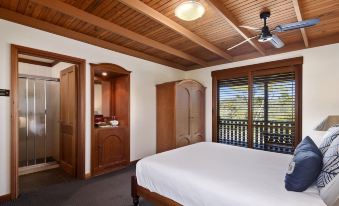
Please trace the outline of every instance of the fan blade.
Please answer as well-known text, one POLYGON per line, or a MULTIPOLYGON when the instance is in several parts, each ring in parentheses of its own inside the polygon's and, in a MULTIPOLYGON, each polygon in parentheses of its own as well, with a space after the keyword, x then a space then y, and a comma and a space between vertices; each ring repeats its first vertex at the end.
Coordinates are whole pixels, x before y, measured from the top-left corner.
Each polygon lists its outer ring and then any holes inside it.
POLYGON ((285 45, 283 41, 276 35, 273 35, 271 40, 270 41, 271 44, 276 48, 281 48, 285 45))
POLYGON ((238 26, 244 28, 251 30, 257 31, 261 31, 261 29, 260 28, 256 28, 251 26, 241 25, 242 26, 238 26))
POLYGON ((251 40, 252 39, 257 37, 261 35, 257 35, 249 38, 248 38, 241 42, 227 49, 227 50, 231 50, 234 49, 234 48, 239 46, 251 40))
POLYGON ((311 19, 303 21, 301 21, 293 23, 278 25, 274 30, 274 31, 279 32, 283 32, 291 30, 303 28, 312 26, 318 24, 320 21, 321 20, 317 18, 315 19, 311 19))

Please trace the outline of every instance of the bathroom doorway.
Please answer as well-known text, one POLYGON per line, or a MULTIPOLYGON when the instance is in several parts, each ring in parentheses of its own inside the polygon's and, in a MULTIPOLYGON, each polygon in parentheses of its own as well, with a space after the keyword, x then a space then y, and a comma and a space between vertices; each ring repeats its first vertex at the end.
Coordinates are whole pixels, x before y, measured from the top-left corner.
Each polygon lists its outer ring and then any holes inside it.
POLYGON ((11 195, 12 199, 16 198, 18 194, 40 189, 46 186, 58 183, 71 181, 76 178, 81 179, 85 178, 84 169, 84 122, 85 105, 83 104, 84 100, 84 75, 85 61, 80 59, 43 51, 20 46, 12 45, 12 132, 11 185, 11 195))

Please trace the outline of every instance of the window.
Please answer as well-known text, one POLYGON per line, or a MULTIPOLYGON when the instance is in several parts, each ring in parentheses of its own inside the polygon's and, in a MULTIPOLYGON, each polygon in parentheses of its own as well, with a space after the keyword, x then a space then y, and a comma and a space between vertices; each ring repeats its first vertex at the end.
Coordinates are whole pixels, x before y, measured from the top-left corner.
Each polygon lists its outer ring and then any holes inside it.
MULTIPOLYGON (((295 146, 300 142, 301 136, 301 63, 293 58, 293 65, 281 66, 284 63, 279 60, 277 68, 267 68, 268 64, 256 65, 249 68, 238 68, 213 72, 213 91, 214 95, 213 108, 213 139, 215 142, 281 153, 293 153, 295 146)), ((277 65, 272 62, 271 66, 277 65)))
POLYGON ((242 78, 238 78, 223 80, 218 81, 218 94, 217 99, 218 123, 218 132, 217 134, 218 138, 218 142, 228 144, 239 146, 247 147, 248 128, 248 80, 247 76, 242 78))

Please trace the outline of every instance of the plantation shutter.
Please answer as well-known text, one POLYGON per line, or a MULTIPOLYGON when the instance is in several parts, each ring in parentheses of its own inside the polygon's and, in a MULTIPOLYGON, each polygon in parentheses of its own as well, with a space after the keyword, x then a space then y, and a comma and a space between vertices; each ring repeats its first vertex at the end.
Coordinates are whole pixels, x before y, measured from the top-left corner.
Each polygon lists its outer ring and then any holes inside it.
POLYGON ((281 68, 255 71, 245 73, 242 77, 218 79, 216 83, 216 112, 217 116, 216 121, 217 125, 216 132, 216 142, 239 146, 246 147, 268 151, 291 154, 300 139, 297 135, 300 130, 297 123, 299 121, 297 107, 297 95, 301 95, 297 91, 297 83, 296 68, 292 67, 281 68))
POLYGON ((247 76, 242 78, 238 78, 223 80, 218 81, 218 101, 217 99, 218 107, 218 129, 217 133, 218 137, 218 142, 228 144, 239 146, 247 147, 248 145, 248 84, 248 80, 247 76))
POLYGON ((280 73, 253 77, 252 102, 253 143, 253 148, 284 153, 292 153, 293 149, 295 134, 295 122, 296 118, 295 111, 296 91, 295 76, 294 72, 288 72, 284 73, 280 73))

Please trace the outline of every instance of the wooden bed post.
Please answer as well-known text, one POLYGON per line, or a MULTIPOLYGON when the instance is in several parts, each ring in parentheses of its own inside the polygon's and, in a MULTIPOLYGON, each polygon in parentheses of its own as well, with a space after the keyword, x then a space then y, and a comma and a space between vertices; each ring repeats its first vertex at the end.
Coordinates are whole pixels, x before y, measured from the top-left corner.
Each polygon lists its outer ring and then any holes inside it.
POLYGON ((138 206, 139 204, 139 197, 137 191, 137 180, 136 176, 132 176, 131 179, 131 195, 133 199, 133 204, 134 206, 138 206))

